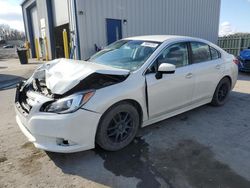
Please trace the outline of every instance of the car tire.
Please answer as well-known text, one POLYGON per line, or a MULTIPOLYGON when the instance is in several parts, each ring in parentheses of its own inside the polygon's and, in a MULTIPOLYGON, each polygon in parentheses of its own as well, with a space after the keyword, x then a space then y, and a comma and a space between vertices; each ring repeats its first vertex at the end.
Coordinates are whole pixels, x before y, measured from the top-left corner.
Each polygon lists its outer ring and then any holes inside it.
POLYGON ((217 86, 214 94, 213 97, 211 104, 214 106, 221 106, 225 104, 228 98, 229 92, 230 94, 231 87, 231 83, 229 79, 229 78, 226 77, 222 79, 217 86))
POLYGON ((96 142, 99 146, 105 150, 110 151, 116 151, 121 149, 127 146, 134 138, 135 137, 140 124, 140 121, 139 114, 136 108, 132 105, 128 103, 121 103, 119 104, 114 106, 105 112, 100 121, 97 131, 96 138, 96 142))

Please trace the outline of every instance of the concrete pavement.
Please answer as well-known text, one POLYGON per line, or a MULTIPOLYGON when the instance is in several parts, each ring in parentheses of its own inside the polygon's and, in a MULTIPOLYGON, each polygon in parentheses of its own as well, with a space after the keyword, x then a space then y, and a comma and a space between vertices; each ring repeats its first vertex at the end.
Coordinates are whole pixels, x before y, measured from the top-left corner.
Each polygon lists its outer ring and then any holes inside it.
MULTIPOLYGON (((250 74, 240 74, 236 86, 231 94, 227 104, 219 108, 206 105, 147 127, 141 130, 134 142, 124 149, 117 152, 107 152, 98 148, 88 151, 71 154, 58 154, 39 150, 29 143, 16 124, 13 102, 15 93, 15 89, 7 89, 0 91, 0 115, 1 119, 0 126, 0 187, 117 187, 121 188, 146 187, 187 188, 192 187, 221 188, 250 188, 250 74)), ((15 76, 25 77, 29 76, 32 66, 20 66, 21 69, 10 68, 11 72, 4 72, 4 74, 10 73, 15 76)), ((0 69, 2 75, 4 69, 0 69)))
POLYGON ((38 61, 35 59, 29 59, 29 63, 24 65, 21 65, 18 59, 1 59, 0 62, 0 90, 3 89, 9 88, 14 86, 19 82, 24 79, 26 79, 32 74, 35 69, 36 68, 44 62, 38 61))

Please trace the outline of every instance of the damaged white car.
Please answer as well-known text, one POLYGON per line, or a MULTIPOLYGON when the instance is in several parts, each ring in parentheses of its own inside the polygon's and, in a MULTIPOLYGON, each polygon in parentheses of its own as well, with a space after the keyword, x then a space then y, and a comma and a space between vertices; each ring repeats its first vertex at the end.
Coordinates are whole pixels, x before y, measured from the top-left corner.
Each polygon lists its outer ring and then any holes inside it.
POLYGON ((200 39, 177 36, 140 36, 121 40, 114 43, 94 55, 87 61, 57 59, 45 64, 37 69, 31 77, 17 86, 15 102, 16 112, 16 120, 21 130, 36 147, 44 150, 56 152, 75 152, 94 148, 96 143, 105 150, 113 151, 121 149, 131 142, 140 128, 208 103, 218 106, 223 105, 228 98, 229 93, 236 83, 238 72, 234 57, 210 42, 200 39))

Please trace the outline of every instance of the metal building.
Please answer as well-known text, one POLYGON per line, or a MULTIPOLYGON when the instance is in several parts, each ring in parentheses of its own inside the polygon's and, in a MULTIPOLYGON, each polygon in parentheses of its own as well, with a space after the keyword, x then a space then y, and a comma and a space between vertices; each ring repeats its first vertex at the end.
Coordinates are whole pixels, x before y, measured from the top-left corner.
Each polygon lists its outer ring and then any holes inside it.
POLYGON ((94 53, 97 47, 102 47, 121 38, 140 35, 166 34, 183 35, 198 37, 203 38, 216 43, 218 38, 220 7, 221 0, 25 0, 22 4, 23 13, 27 38, 31 45, 31 50, 34 57, 35 55, 35 38, 40 38, 39 42, 40 48, 39 52, 41 56, 44 54, 44 45, 46 48, 46 43, 43 43, 45 37, 48 45, 46 49, 50 58, 60 57, 64 56, 63 49, 62 30, 67 29, 70 52, 78 59, 85 59, 94 53))

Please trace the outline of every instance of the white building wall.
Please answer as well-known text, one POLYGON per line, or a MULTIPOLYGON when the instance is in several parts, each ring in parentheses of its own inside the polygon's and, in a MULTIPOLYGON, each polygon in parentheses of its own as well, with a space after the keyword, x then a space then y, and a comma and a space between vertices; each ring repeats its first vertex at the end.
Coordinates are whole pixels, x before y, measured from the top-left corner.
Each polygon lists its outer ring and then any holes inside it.
POLYGON ((38 13, 36 5, 35 7, 33 7, 30 11, 32 23, 33 35, 33 37, 38 39, 40 36, 40 30, 39 26, 38 13))
POLYGON ((68 5, 68 0, 51 0, 53 16, 53 21, 54 27, 56 27, 64 24, 69 23, 68 5))
POLYGON ((76 0, 77 14, 81 53, 81 58, 83 59, 88 57, 94 53, 94 44, 101 46, 106 46, 107 42, 106 25, 106 18, 121 19, 121 20, 126 19, 128 24, 122 24, 123 37, 140 35, 163 34, 185 35, 203 38, 213 42, 217 41, 219 25, 220 7, 220 0, 76 0))

